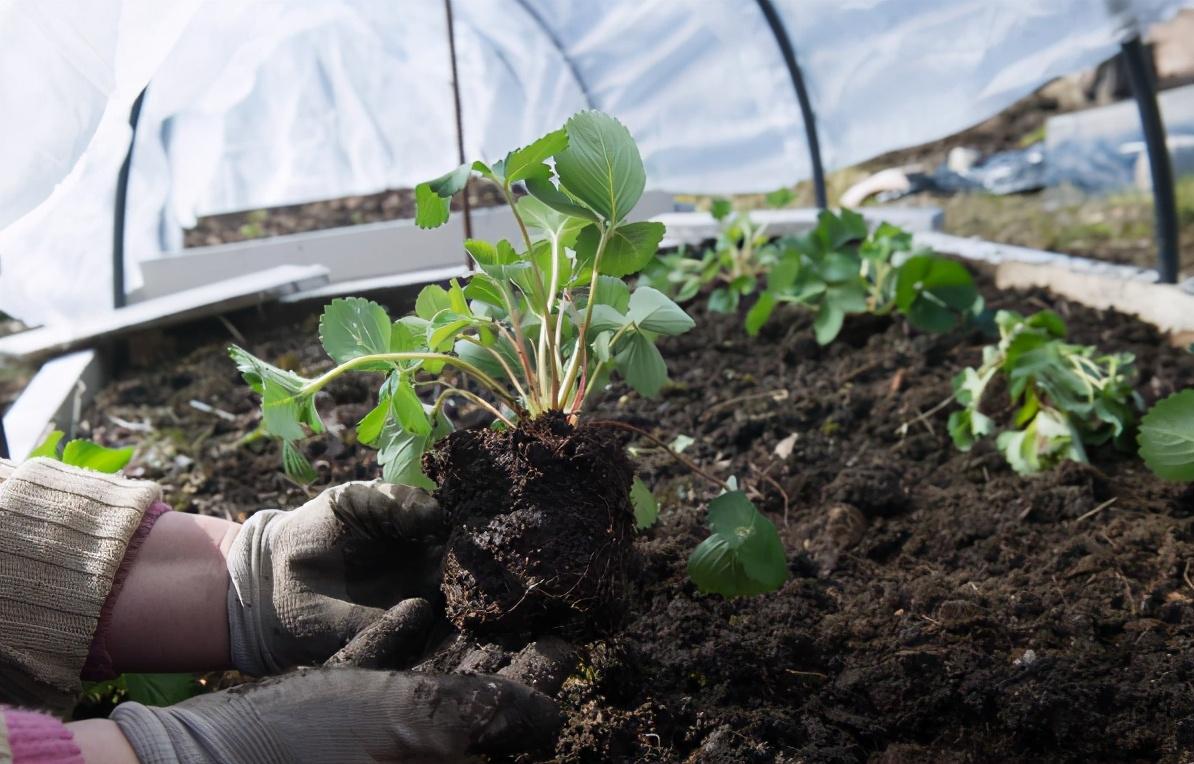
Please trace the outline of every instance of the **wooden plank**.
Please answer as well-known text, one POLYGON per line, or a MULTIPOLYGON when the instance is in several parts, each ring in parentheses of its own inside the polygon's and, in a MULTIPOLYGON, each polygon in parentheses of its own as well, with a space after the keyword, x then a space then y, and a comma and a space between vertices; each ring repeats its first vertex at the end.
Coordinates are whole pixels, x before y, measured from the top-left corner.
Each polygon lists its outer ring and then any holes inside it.
POLYGON ((312 300, 323 300, 339 296, 365 294, 372 292, 409 286, 431 284, 469 275, 472 271, 462 263, 461 265, 394 274, 377 277, 337 282, 287 295, 279 300, 284 303, 294 303, 312 300))
POLYGON ((1077 271, 1063 265, 1009 261, 998 264, 996 270, 996 285, 1002 289, 1019 289, 1043 287, 1058 295, 1097 309, 1113 309, 1122 313, 1136 316, 1168 333, 1171 344, 1186 348, 1194 339, 1194 295, 1176 285, 1153 283, 1144 280, 1118 278, 1091 271, 1077 271))
MULTIPOLYGON (((671 248, 682 244, 692 246, 716 238, 720 230, 720 223, 707 212, 662 213, 652 218, 667 225, 667 233, 660 247, 671 248)), ((943 219, 941 211, 936 208, 891 207, 887 208, 867 208, 859 211, 871 226, 886 221, 911 231, 929 231, 939 229, 943 219)), ((815 226, 819 210, 812 208, 794 208, 777 210, 757 210, 749 212, 752 219, 767 225, 768 232, 777 235, 790 235, 804 233, 815 226)))
POLYGON ((51 360, 41 367, 3 417, 12 460, 18 462, 26 458, 52 429, 60 429, 72 436, 78 409, 87 404, 104 380, 102 364, 95 350, 84 350, 51 360))
MULTIPOLYGON (((464 265, 462 215, 454 214, 444 226, 428 230, 418 228, 408 219, 321 230, 207 247, 198 247, 140 262, 144 284, 132 297, 132 301, 151 299, 242 273, 247 262, 259 269, 282 265, 322 265, 328 269, 329 282, 366 282, 373 279, 396 277, 464 265)), ((494 241, 501 239, 518 240, 520 233, 510 210, 504 206, 474 210, 472 214, 474 237, 494 241)), ((652 190, 644 195, 628 219, 641 220, 675 208, 672 194, 652 190)))
POLYGON ((142 329, 165 326, 250 306, 327 282, 327 270, 321 266, 280 266, 134 304, 124 308, 70 322, 59 323, 0 338, 0 356, 27 357, 63 352, 88 345, 97 341, 142 329))

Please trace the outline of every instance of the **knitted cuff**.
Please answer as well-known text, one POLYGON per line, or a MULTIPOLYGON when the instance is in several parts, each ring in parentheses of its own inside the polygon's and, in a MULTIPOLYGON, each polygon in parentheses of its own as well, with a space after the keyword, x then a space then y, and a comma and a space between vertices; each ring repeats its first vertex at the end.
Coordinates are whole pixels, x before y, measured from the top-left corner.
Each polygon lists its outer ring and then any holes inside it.
POLYGON ((271 563, 268 527, 273 519, 286 515, 282 510, 259 510, 243 525, 228 553, 227 562, 230 578, 227 603, 231 656, 233 664, 238 671, 253 676, 266 676, 279 673, 287 667, 275 660, 268 650, 268 630, 266 625, 273 616, 271 563))
POLYGON ((85 764, 82 755, 70 732, 61 721, 47 715, 29 711, 6 708, 0 714, 0 761, 16 764, 85 764))
POLYGON ((47 707, 61 714, 69 710, 81 685, 79 680, 103 608, 127 548, 148 507, 159 498, 160 490, 155 484, 72 468, 55 461, 38 458, 0 472, 9 472, 0 488, 0 590, 6 594, 0 601, 0 698, 24 705, 47 707))
POLYGON ((90 646, 87 662, 81 673, 82 680, 97 681, 115 678, 116 674, 108 648, 108 638, 111 624, 112 612, 134 561, 140 548, 161 515, 172 510, 170 506, 161 501, 156 501, 149 507, 129 542, 123 559, 116 573, 112 587, 101 611, 97 628, 90 646))

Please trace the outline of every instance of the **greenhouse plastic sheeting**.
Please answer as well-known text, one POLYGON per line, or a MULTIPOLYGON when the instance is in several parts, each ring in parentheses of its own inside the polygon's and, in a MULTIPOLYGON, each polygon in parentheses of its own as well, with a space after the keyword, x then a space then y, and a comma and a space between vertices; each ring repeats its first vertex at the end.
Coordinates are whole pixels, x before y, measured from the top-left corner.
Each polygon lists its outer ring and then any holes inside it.
MULTIPOLYGON (((137 261, 179 248, 180 230, 201 215, 411 186, 457 164, 444 3, 371 0, 207 0, 10 0, 0 6, 0 159, 0 309, 33 323, 75 318, 111 308, 112 210, 118 171, 129 143, 129 105, 148 82, 131 171, 126 258, 130 289, 138 284, 137 261)), ((773 189, 811 174, 804 127, 784 58, 757 2, 749 0, 454 0, 466 151, 470 157, 492 158, 559 125, 578 108, 597 107, 621 118, 640 142, 653 189, 722 193, 773 189)), ((1190 0, 774 0, 803 71, 827 168, 842 167, 886 151, 938 138, 981 121, 1056 76, 1083 69, 1113 55, 1123 35, 1169 17, 1190 0)))

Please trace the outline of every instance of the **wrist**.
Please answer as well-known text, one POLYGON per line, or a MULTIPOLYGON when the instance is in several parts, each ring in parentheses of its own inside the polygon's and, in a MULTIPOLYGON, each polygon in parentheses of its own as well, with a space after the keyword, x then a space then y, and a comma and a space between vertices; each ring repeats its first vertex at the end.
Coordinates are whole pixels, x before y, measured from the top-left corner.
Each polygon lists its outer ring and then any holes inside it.
POLYGON ((227 555, 242 526, 224 519, 169 511, 158 518, 131 566, 122 590, 114 600, 106 636, 113 667, 119 671, 143 671, 164 672, 226 669, 230 664, 226 599, 229 583, 227 555))
MULTIPOLYGON (((79 761, 89 764, 139 764, 139 759, 129 742, 116 723, 101 718, 77 722, 72 722, 65 725, 73 737, 82 757, 79 761)), ((19 764, 15 759, 13 764, 19 764)))

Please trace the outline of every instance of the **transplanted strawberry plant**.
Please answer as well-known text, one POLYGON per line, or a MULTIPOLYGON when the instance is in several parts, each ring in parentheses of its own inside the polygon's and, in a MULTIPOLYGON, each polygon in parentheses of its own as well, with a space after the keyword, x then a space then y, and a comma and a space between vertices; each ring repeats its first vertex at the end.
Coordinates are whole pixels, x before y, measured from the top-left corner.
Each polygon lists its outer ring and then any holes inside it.
POLYGON ((1095 347, 1066 343, 1066 325, 1056 313, 1046 310, 1026 317, 1011 311, 999 311, 994 318, 1001 337, 997 344, 984 348, 982 366, 964 369, 953 381, 956 401, 963 407, 950 415, 949 430, 956 447, 966 452, 980 439, 996 434, 996 445, 1016 472, 1027 475, 1050 469, 1065 460, 1087 462, 1085 447, 1123 438, 1133 424, 1140 402, 1133 389, 1135 374, 1131 353, 1102 354, 1095 347), (1000 391, 1007 391, 1002 401, 1000 391))
MULTIPOLYGON (((756 292, 761 278, 778 259, 781 250, 768 233, 766 224, 757 222, 746 211, 735 212, 730 200, 719 198, 712 201, 710 212, 720 225, 716 242, 698 257, 692 257, 684 247, 674 252, 663 253, 649 262, 639 279, 639 284, 654 286, 680 302, 687 302, 709 288, 708 305, 711 311, 724 313, 736 311, 741 299, 756 292)), ((770 207, 784 207, 795 197, 790 189, 784 188, 766 195, 770 207)))
POLYGON ((965 266, 925 250, 913 251, 911 233, 884 222, 871 231, 862 216, 845 208, 837 214, 822 210, 816 227, 803 236, 784 238, 778 257, 768 270, 766 286, 746 316, 746 330, 754 336, 770 318, 778 304, 786 302, 804 305, 815 311, 814 331, 817 342, 824 345, 836 339, 847 315, 862 313, 884 315, 899 311, 917 329, 943 333, 981 312, 984 305, 965 266))
MULTIPOLYGON (((248 382, 263 397, 263 429, 281 442, 286 473, 301 481, 314 477, 298 443, 323 427, 313 400, 330 382, 347 373, 379 374, 378 403, 357 426, 358 441, 378 448, 384 480, 432 489, 456 525, 444 563, 449 616, 463 629, 514 628, 567 620, 578 612, 596 616, 616 603, 615 589, 626 562, 636 516, 631 506, 632 469, 610 430, 584 422, 585 403, 616 374, 643 396, 656 395, 667 379, 667 367, 655 343, 661 336, 681 334, 694 326, 691 317, 665 294, 646 285, 631 290, 623 279, 640 271, 654 256, 665 229, 661 223, 626 220, 646 185, 644 166, 629 132, 616 120, 598 111, 575 114, 564 127, 492 163, 469 163, 416 188, 418 226, 433 227, 448 221, 450 200, 475 175, 498 186, 510 204, 520 235, 518 241, 466 241, 479 270, 462 283, 424 288, 412 313, 394 320, 381 305, 356 297, 332 301, 321 317, 319 339, 336 366, 313 379, 279 369, 234 346, 230 352, 248 382), (444 415, 444 403, 455 396, 490 413, 493 427, 453 432, 444 415), (536 540, 555 538, 551 549, 536 540), (516 199, 515 185, 528 193, 516 199)), ((763 578, 772 589, 786 576, 786 560, 769 545, 764 559, 752 545, 735 544, 706 557, 711 576, 763 578)), ((776 532, 751 506, 752 514, 734 527, 740 537, 776 532)))

